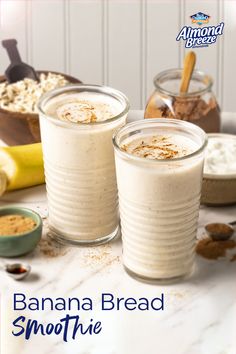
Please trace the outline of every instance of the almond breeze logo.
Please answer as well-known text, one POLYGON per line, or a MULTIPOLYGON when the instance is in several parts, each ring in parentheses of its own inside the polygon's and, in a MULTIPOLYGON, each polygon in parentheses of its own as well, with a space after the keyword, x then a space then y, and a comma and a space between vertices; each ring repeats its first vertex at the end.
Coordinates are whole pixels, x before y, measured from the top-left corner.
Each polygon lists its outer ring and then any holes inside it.
POLYGON ((198 12, 198 13, 191 16, 190 17, 192 21, 193 24, 195 24, 195 23, 201 26, 203 24, 207 24, 209 22, 210 16, 205 14, 201 12, 198 12))
MULTIPOLYGON (((185 42, 185 47, 188 48, 207 47, 212 44, 216 43, 217 37, 223 34, 224 26, 224 22, 222 22, 216 26, 209 26, 194 28, 190 26, 184 26, 180 31, 176 39, 177 41, 184 40, 185 42)), ((191 16, 192 23, 201 26, 209 22, 210 16, 200 12, 191 16)))

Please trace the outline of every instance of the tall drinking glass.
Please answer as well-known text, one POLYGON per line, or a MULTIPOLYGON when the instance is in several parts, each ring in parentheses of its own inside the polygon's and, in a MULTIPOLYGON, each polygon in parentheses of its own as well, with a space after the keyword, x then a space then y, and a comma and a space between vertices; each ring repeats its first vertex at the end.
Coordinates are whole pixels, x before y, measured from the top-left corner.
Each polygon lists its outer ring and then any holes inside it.
POLYGON ((123 242, 123 260, 126 270, 135 277, 145 280, 166 281, 179 279, 189 274, 193 270, 195 251, 195 242, 200 199, 205 146, 207 141, 206 135, 202 129, 191 123, 177 120, 163 118, 165 119, 148 119, 131 123, 119 129, 112 140, 114 144, 121 219, 121 227, 123 242))
POLYGON ((49 227, 56 238, 62 241, 74 244, 96 244, 105 242, 113 238, 118 232, 119 226, 118 204, 114 157, 112 142, 112 136, 115 130, 125 124, 129 106, 128 100, 123 93, 109 87, 86 85, 71 85, 63 88, 56 89, 45 95, 39 103, 40 122, 49 212, 49 227), (99 120, 95 118, 94 111, 98 112, 99 120), (114 115, 105 117, 111 110, 114 115), (80 112, 78 107, 82 107, 84 111, 80 112), (87 116, 94 119, 86 121, 87 116), (85 118, 83 122, 78 120, 85 118), (63 120, 59 119, 62 115, 63 120))

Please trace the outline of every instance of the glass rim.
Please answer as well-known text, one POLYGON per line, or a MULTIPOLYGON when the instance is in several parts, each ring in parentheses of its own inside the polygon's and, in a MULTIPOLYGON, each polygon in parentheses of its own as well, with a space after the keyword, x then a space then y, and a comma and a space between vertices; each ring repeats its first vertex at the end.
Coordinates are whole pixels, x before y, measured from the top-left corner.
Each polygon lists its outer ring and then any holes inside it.
POLYGON ((173 68, 175 69, 170 69, 163 71, 159 73, 154 77, 153 81, 155 88, 159 90, 160 92, 170 96, 177 97, 191 97, 201 95, 209 91, 213 85, 213 81, 211 77, 203 72, 204 71, 194 70, 193 72, 192 79, 196 81, 198 77, 199 79, 198 81, 204 82, 203 83, 207 86, 203 88, 192 92, 182 93, 176 93, 168 90, 164 88, 163 87, 160 81, 162 79, 172 74, 177 74, 179 79, 181 78, 183 70, 182 68, 173 68))
POLYGON ((113 145, 115 149, 121 156, 138 162, 147 163, 153 163, 157 164, 172 163, 187 160, 198 155, 203 152, 207 145, 208 139, 207 135, 203 129, 192 123, 185 121, 175 119, 163 118, 151 118, 147 119, 137 120, 133 122, 127 124, 118 129, 113 135, 113 145), (138 129, 140 124, 148 125, 148 123, 150 128, 151 127, 159 124, 163 123, 167 125, 180 126, 185 126, 187 132, 193 129, 199 134, 200 133, 202 135, 203 141, 200 147, 196 150, 190 154, 181 157, 170 159, 149 159, 131 154, 121 149, 117 140, 119 135, 128 128, 134 128, 132 132, 138 129))
POLYGON ((115 121, 127 114, 130 108, 130 104, 128 99, 125 94, 118 90, 108 86, 87 84, 70 84, 65 86, 54 89, 44 94, 40 99, 37 106, 40 115, 44 118, 64 127, 70 127, 74 129, 78 129, 94 126, 101 126, 106 125, 115 121), (104 121, 96 122, 92 122, 86 123, 78 122, 76 123, 68 121, 63 121, 52 116, 46 114, 43 106, 48 103, 52 99, 58 97, 63 94, 75 91, 77 90, 82 90, 78 92, 89 90, 88 91, 92 92, 105 94, 116 99, 121 103, 124 102, 124 107, 120 113, 115 116, 108 119, 104 121))

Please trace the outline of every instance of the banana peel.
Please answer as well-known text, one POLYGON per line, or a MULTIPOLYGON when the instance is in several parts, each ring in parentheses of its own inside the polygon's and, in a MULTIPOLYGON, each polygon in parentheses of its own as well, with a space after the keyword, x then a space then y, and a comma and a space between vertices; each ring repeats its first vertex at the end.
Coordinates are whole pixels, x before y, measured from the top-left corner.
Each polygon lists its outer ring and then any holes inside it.
POLYGON ((0 195, 4 193, 5 190, 8 191, 29 187, 45 183, 43 161, 42 146, 40 142, 35 144, 31 144, 18 146, 6 147, 0 147, 0 195))
POLYGON ((0 170, 0 196, 6 191, 7 187, 7 177, 5 172, 0 170))

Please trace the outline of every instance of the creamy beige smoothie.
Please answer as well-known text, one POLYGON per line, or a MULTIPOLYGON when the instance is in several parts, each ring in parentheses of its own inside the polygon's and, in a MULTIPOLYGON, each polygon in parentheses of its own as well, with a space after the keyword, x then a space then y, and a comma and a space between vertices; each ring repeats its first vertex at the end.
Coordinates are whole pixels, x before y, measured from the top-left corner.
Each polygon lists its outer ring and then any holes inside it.
POLYGON ((129 124, 119 130, 114 139, 114 144, 116 152, 116 166, 121 219, 121 226, 123 242, 123 260, 125 267, 131 275, 144 279, 159 280, 166 280, 175 279, 189 274, 193 268, 195 252, 195 245, 203 166, 203 150, 206 143, 205 133, 199 128, 190 123, 166 119, 150 119, 129 124))
POLYGON ((49 224, 50 228, 57 238, 73 243, 99 243, 104 242, 112 238, 117 234, 119 221, 114 155, 112 144, 112 136, 115 130, 125 124, 128 110, 128 101, 122 93, 113 89, 104 87, 83 85, 73 85, 62 89, 58 89, 43 97, 39 105, 40 111, 40 122, 49 210, 49 224))

